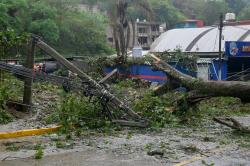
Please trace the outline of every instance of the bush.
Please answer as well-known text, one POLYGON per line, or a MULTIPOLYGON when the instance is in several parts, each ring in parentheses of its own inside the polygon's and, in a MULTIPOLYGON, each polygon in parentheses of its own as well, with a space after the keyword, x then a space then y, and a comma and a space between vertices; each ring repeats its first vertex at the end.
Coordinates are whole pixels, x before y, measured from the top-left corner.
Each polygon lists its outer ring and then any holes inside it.
POLYGON ((72 132, 72 128, 79 128, 94 129, 101 128, 106 126, 110 126, 110 123, 107 118, 103 116, 100 112, 101 111, 101 107, 99 102, 89 102, 88 98, 82 97, 77 96, 72 94, 68 94, 70 95, 67 95, 62 105, 58 107, 59 119, 59 120, 62 126, 63 124, 63 132, 68 133, 72 132))
POLYGON ((155 96, 151 93, 148 93, 144 95, 144 97, 139 102, 135 103, 134 110, 150 121, 150 126, 153 127, 157 127, 155 128, 161 127, 159 128, 165 127, 166 124, 171 124, 169 123, 175 124, 177 121, 177 117, 174 116, 171 111, 170 112, 167 108, 171 107, 170 95, 166 95, 159 97, 160 96, 155 96))
POLYGON ((7 112, 5 111, 6 107, 6 101, 11 99, 12 100, 17 100, 18 98, 18 94, 22 94, 20 92, 21 89, 20 86, 20 82, 19 82, 15 79, 6 75, 6 79, 2 81, 1 80, 0 87, 0 124, 5 124, 11 122, 13 120, 13 116, 7 112))
POLYGON ((10 76, 6 75, 6 79, 2 81, 1 80, 0 87, 0 105, 3 105, 5 101, 10 99, 13 100, 18 100, 19 96, 18 95, 22 94, 22 89, 21 85, 22 86, 21 82, 16 79, 12 78, 14 77, 8 77, 10 76))
POLYGON ((12 121, 13 119, 13 118, 9 113, 5 111, 0 108, 0 124, 6 124, 12 121))

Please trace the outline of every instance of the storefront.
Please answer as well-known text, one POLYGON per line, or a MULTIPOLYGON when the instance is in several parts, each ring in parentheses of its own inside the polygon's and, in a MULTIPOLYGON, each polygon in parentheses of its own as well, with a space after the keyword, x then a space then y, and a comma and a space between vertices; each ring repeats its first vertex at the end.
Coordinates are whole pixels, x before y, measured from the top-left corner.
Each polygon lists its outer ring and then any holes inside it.
MULTIPOLYGON (((231 41, 227 41, 226 43, 225 41, 225 60, 221 62, 222 70, 222 80, 235 81, 249 81, 250 79, 250 42, 231 41)), ((216 60, 212 60, 214 61, 210 67, 211 74, 210 75, 211 80, 217 80, 218 75, 218 71, 219 61, 217 58, 216 60)))
POLYGON ((236 41, 238 42, 231 41, 229 41, 225 43, 226 51, 226 56, 228 59, 228 80, 235 80, 246 81, 250 80, 250 42, 242 42, 236 41))

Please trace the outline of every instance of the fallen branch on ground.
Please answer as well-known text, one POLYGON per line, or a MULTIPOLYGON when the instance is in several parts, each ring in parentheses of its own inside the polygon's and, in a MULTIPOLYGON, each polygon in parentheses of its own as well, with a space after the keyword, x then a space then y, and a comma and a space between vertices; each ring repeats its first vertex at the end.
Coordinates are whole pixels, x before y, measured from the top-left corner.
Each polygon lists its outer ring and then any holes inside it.
POLYGON ((233 118, 213 118, 214 121, 221 124, 236 130, 242 132, 246 133, 250 133, 250 128, 242 125, 242 124, 233 118))

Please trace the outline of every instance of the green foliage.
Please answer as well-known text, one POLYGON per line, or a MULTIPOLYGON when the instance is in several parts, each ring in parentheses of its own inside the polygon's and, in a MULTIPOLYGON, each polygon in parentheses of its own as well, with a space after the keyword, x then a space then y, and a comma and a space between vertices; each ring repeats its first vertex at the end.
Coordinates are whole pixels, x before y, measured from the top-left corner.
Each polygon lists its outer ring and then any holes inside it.
POLYGON ((106 43, 106 38, 105 34, 106 30, 106 19, 103 15, 99 14, 89 13, 78 10, 76 1, 58 0, 50 1, 52 0, 17 0, 19 1, 2 0, 0 3, 0 21, 1 25, 0 30, 14 29, 17 33, 21 33, 26 32, 33 33, 41 36, 44 40, 58 49, 62 52, 70 55, 74 54, 83 55, 98 55, 96 54, 105 55, 111 53, 112 51, 106 43))
POLYGON ((0 31, 0 58, 5 57, 5 56, 13 54, 13 48, 16 51, 23 45, 27 43, 28 43, 28 39, 29 35, 28 33, 24 33, 18 34, 15 30, 11 29, 5 29, 7 30, 0 31))
POLYGON ((71 143, 60 141, 56 141, 56 148, 63 149, 69 149, 73 147, 73 143, 71 143))
POLYGON ((60 149, 66 148, 66 146, 67 146, 65 142, 57 141, 56 144, 57 149, 58 148, 62 148, 60 149))
POLYGON ((149 1, 155 14, 155 18, 157 22, 162 22, 166 23, 167 28, 169 29, 174 27, 176 23, 185 19, 186 17, 177 9, 168 1, 164 0, 151 0, 149 1))
POLYGON ((62 131, 66 133, 70 133, 72 128, 76 128, 95 129, 109 127, 111 126, 110 122, 104 117, 103 116, 99 111, 101 111, 100 104, 97 102, 92 103, 88 101, 88 98, 81 97, 72 94, 65 96, 65 99, 63 103, 58 109, 60 124, 64 126, 62 131))
POLYGON ((27 0, 20 0, 14 1, 6 0, 2 0, 0 3, 1 8, 0 13, 0 18, 4 18, 4 20, 0 19, 2 24, 1 25, 0 30, 5 30, 9 27, 10 27, 18 31, 18 32, 22 32, 24 29, 23 25, 24 25, 26 21, 24 20, 27 18, 25 12, 27 12, 28 7, 27 0))
POLYGON ((228 4, 223 1, 207 1, 204 5, 202 9, 202 14, 201 12, 199 18, 203 20, 206 24, 207 25, 211 25, 215 23, 215 22, 219 22, 220 15, 221 13, 224 14, 229 11, 228 4))
POLYGON ((239 19, 242 20, 249 20, 250 18, 250 5, 247 6, 247 7, 242 10, 239 14, 239 19))
POLYGON ((4 101, 12 99, 10 100, 18 100, 19 95, 20 93, 21 95, 22 89, 21 85, 22 86, 21 82, 20 82, 15 79, 14 79, 11 77, 5 76, 8 78, 6 79, 1 81, 0 88, 0 105, 3 105, 4 103, 4 101))
POLYGON ((225 116, 238 115, 243 115, 248 114, 250 110, 244 108, 248 107, 241 103, 240 99, 231 97, 215 97, 208 100, 205 100, 195 105, 190 105, 187 100, 186 95, 184 95, 176 104, 175 108, 176 110, 174 114, 179 117, 180 121, 184 124, 195 125, 193 126, 201 125, 206 122, 212 120, 213 117, 225 116))
POLYGON ((169 92, 169 93, 162 96, 156 96, 151 93, 146 93, 140 101, 135 102, 134 106, 134 110, 144 117, 149 119, 151 127, 156 128, 161 128, 167 125, 174 126, 182 124, 186 125, 197 126, 201 125, 208 122, 208 121, 212 121, 213 117, 224 116, 229 115, 227 116, 234 115, 243 115, 248 114, 250 110, 247 105, 241 103, 240 99, 231 97, 218 97, 212 98, 208 100, 205 100, 197 104, 190 104, 187 99, 188 95, 184 93, 169 92))
POLYGON ((187 17, 191 19, 193 18, 198 19, 202 19, 205 23, 207 25, 211 25, 219 21, 219 19, 220 13, 224 14, 227 12, 234 12, 237 14, 242 10, 245 8, 245 4, 244 0, 216 0, 189 0, 171 0, 175 7, 177 8, 184 13, 187 17))
POLYGON ((41 159, 43 157, 44 153, 44 149, 45 147, 40 143, 37 144, 32 148, 37 151, 35 152, 34 157, 36 159, 41 159))
MULTIPOLYGON (((166 108, 171 107, 171 100, 170 96, 166 95, 161 97, 155 96, 151 93, 148 93, 143 96, 143 97, 139 102, 135 103, 134 110, 139 113, 144 117, 149 119, 151 127, 160 128, 164 127, 167 124, 174 124, 177 122, 177 118, 170 112, 166 110, 168 109, 166 108)), ((173 97, 172 95, 172 99, 173 101, 173 97)))
POLYGON ((0 124, 6 124, 12 121, 13 120, 13 116, 11 115, 7 112, 3 110, 2 109, 1 107, 0 110, 0 124))
POLYGON ((40 36, 44 36, 42 37, 47 41, 54 43, 55 42, 59 39, 59 29, 55 22, 54 21, 50 19, 45 19, 47 20, 41 20, 33 21, 30 25, 29 30, 30 32, 40 36))
POLYGON ((240 99, 231 97, 215 97, 217 98, 212 98, 209 100, 202 101, 199 105, 200 112, 202 113, 206 112, 206 115, 212 117, 214 117, 224 115, 238 114, 242 105, 240 99))
POLYGON ((21 90, 22 90, 20 82, 12 78, 11 76, 9 79, 7 75, 7 79, 1 81, 0 86, 0 124, 5 124, 10 122, 13 120, 13 116, 6 111, 6 101, 9 100, 18 100, 19 96, 17 95, 20 94, 21 90))
POLYGON ((198 56, 193 54, 187 53, 182 52, 180 49, 176 49, 174 54, 169 53, 167 52, 163 53, 160 55, 159 56, 161 59, 167 62, 177 62, 177 65, 181 66, 181 67, 186 69, 188 71, 192 71, 196 72, 197 70, 197 64, 198 56))
POLYGON ((202 7, 204 6, 205 2, 204 0, 171 0, 171 3, 178 9, 188 18, 192 18, 199 17, 200 13, 202 13, 202 7))
POLYGON ((18 146, 14 143, 10 144, 7 144, 6 150, 11 151, 16 151, 20 150, 21 147, 18 146))
POLYGON ((49 6, 48 4, 44 3, 44 1, 37 1, 37 2, 32 4, 32 8, 30 10, 31 16, 33 21, 34 20, 54 19, 56 18, 56 14, 57 10, 56 12, 57 9, 54 7, 49 6))
POLYGON ((128 79, 128 80, 123 81, 119 81, 117 84, 113 85, 118 89, 121 88, 119 89, 123 88, 126 88, 135 87, 135 83, 132 79, 128 79))
POLYGON ((153 147, 153 143, 149 143, 147 144, 146 144, 144 148, 145 148, 146 151, 151 151, 152 147, 153 147))
POLYGON ((8 19, 5 18, 8 18, 7 10, 8 11, 6 4, 0 3, 0 14, 1 12, 0 19, 0 26, 1 24, 0 30, 6 29, 4 28, 7 27, 8 23, 8 19))
POLYGON ((112 51, 107 45, 106 41, 105 30, 106 23, 107 21, 105 17, 99 14, 88 13, 86 12, 83 12, 79 13, 72 13, 65 16, 63 22, 61 22, 60 31, 61 34, 59 43, 62 48, 66 50, 72 50, 74 54, 79 55, 104 55, 108 53, 111 53, 112 51))
POLYGON ((36 150, 36 152, 34 156, 35 159, 41 159, 43 157, 44 153, 43 149, 42 148, 38 148, 40 149, 36 150))

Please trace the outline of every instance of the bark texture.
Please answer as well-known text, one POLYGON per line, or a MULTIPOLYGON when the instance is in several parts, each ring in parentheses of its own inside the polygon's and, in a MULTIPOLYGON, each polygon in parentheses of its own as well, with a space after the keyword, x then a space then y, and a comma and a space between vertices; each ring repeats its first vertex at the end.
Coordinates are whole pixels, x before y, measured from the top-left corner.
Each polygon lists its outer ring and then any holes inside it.
MULTIPOLYGON (((166 72, 171 80, 175 80, 173 81, 176 82, 189 89, 187 90, 195 90, 202 94, 213 96, 222 96, 226 97, 227 96, 240 98, 241 100, 245 102, 249 102, 250 100, 250 83, 248 82, 236 81, 204 81, 190 76, 182 73, 177 70, 167 63, 152 54, 149 55, 154 59, 155 63, 154 64, 157 68, 161 69, 166 72)), ((164 86, 160 87, 162 88, 158 88, 156 92, 161 92, 164 88, 164 86)))

